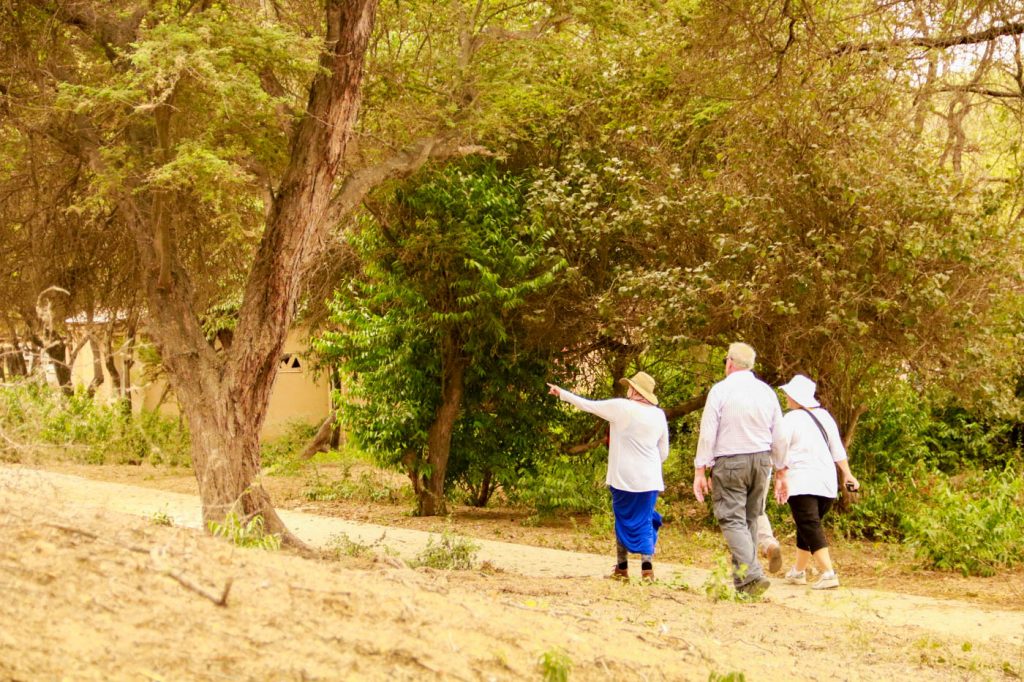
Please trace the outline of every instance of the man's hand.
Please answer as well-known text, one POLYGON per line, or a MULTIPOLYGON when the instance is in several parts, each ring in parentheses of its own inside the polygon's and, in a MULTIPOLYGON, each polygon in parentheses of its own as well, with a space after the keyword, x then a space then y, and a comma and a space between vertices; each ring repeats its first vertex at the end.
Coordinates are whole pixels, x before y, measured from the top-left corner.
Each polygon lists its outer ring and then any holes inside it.
POLYGON ((549 390, 549 394, 556 397, 560 397, 560 388, 553 384, 548 383, 549 390))
POLYGON ((695 470, 693 486, 693 491, 698 501, 704 502, 705 496, 712 491, 712 482, 705 474, 705 468, 701 467, 695 470))
POLYGON ((778 504, 785 504, 788 500, 789 495, 787 478, 785 474, 785 470, 781 470, 776 472, 774 483, 774 497, 778 504))

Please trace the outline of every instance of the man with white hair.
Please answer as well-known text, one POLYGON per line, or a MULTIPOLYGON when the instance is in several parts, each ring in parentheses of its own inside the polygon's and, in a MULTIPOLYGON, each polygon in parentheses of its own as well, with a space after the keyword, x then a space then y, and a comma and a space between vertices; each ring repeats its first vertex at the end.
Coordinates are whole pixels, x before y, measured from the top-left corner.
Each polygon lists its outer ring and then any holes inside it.
POLYGON ((703 413, 694 465, 695 471, 693 489, 698 500, 703 501, 707 493, 711 493, 714 512, 732 555, 734 585, 738 591, 753 596, 761 595, 770 585, 758 560, 758 518, 762 516, 773 462, 776 468, 777 485, 784 496, 786 489, 786 457, 787 441, 783 432, 782 415, 778 397, 773 389, 753 374, 756 352, 746 343, 733 343, 729 347, 725 362, 725 378, 714 385, 708 395, 703 413), (711 480, 705 475, 708 468, 712 469, 711 480))

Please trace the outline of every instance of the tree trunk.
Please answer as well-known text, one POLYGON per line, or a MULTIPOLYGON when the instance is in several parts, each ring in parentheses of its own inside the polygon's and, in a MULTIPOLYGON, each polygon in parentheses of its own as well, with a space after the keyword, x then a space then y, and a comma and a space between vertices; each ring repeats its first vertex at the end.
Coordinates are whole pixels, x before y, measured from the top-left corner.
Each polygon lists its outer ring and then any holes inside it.
POLYGON ((87 388, 90 397, 94 396, 96 391, 101 387, 105 380, 103 372, 103 365, 100 345, 90 335, 85 342, 90 345, 93 355, 93 377, 87 388))
POLYGON ((483 478, 480 485, 480 488, 474 498, 474 506, 480 508, 485 507, 488 502, 493 490, 492 484, 493 480, 493 475, 492 470, 488 469, 483 472, 483 478))
MULTIPOLYGON (((150 328, 191 433, 193 462, 203 506, 203 520, 220 522, 233 511, 242 519, 262 514, 267 532, 280 533, 287 545, 303 546, 285 528, 264 489, 255 481, 260 468, 258 442, 284 342, 297 307, 303 275, 323 247, 327 211, 358 114, 363 64, 378 0, 327 0, 325 48, 311 88, 306 114, 293 131, 289 165, 275 193, 245 289, 239 320, 229 349, 219 356, 206 340, 193 305, 193 285, 177 254, 173 231, 165 219, 173 203, 158 196, 137 197, 126 191, 119 207, 131 227, 145 273, 150 328)), ((168 149, 172 108, 168 103, 155 111, 156 150, 168 149)))
POLYGON ((44 349, 47 356, 54 367, 56 377, 58 384, 66 395, 70 395, 73 391, 71 383, 71 370, 67 360, 67 350, 66 343, 58 337, 45 343, 44 349))
POLYGON ((288 531, 274 509, 268 494, 256 479, 260 469, 257 420, 214 395, 204 398, 193 394, 183 402, 187 403, 186 414, 192 438, 191 449, 194 470, 202 497, 204 526, 208 528, 211 522, 222 523, 230 515, 235 515, 242 524, 259 515, 263 516, 265 532, 280 534, 285 541, 297 542, 288 531))
POLYGON ((336 441, 336 432, 338 428, 336 417, 336 413, 332 411, 319 428, 317 432, 311 441, 300 455, 300 459, 305 460, 309 460, 316 454, 320 452, 327 452, 336 441))
POLYGON ((463 398, 466 363, 454 341, 449 339, 444 344, 442 363, 441 400, 432 423, 428 431, 427 446, 428 474, 424 479, 418 498, 418 516, 432 516, 446 513, 444 484, 451 445, 451 438, 463 398))

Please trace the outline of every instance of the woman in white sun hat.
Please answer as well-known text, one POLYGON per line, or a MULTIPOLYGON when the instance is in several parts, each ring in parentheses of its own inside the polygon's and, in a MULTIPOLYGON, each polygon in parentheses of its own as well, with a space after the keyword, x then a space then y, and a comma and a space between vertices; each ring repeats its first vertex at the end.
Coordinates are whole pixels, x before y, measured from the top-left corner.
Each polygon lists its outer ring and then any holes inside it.
POLYGON ((627 388, 627 397, 595 401, 585 399, 553 384, 549 384, 549 393, 578 408, 608 421, 610 425, 606 481, 612 496, 618 560, 612 571, 612 578, 628 579, 628 553, 641 555, 641 578, 646 581, 654 580, 653 561, 661 517, 654 507, 659 493, 664 490, 662 466, 669 453, 669 434, 665 413, 659 408, 655 391, 655 380, 646 372, 638 372, 631 378, 623 378, 618 381, 627 388))
POLYGON ((843 484, 851 491, 859 489, 859 483, 850 471, 844 446, 835 420, 815 399, 816 384, 806 376, 798 374, 780 388, 786 396, 789 410, 783 420, 789 444, 788 479, 788 499, 780 499, 784 492, 776 485, 776 497, 781 504, 788 501, 797 529, 797 555, 795 565, 784 577, 789 584, 807 584, 806 569, 812 558, 820 571, 820 578, 812 585, 812 589, 827 589, 839 587, 839 581, 832 564, 827 543, 822 526, 822 520, 831 507, 838 493, 837 467, 843 472, 843 484))

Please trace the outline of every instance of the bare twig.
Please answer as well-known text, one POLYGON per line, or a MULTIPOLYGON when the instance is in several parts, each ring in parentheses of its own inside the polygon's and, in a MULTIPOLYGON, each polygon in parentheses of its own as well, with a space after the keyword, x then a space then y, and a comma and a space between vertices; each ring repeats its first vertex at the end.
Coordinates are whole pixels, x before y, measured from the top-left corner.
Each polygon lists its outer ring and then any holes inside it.
POLYGON ((234 579, 229 577, 226 581, 222 592, 219 597, 193 582, 180 573, 172 570, 167 570, 163 573, 173 579, 186 588, 213 602, 215 605, 223 607, 227 605, 227 599, 234 579))

